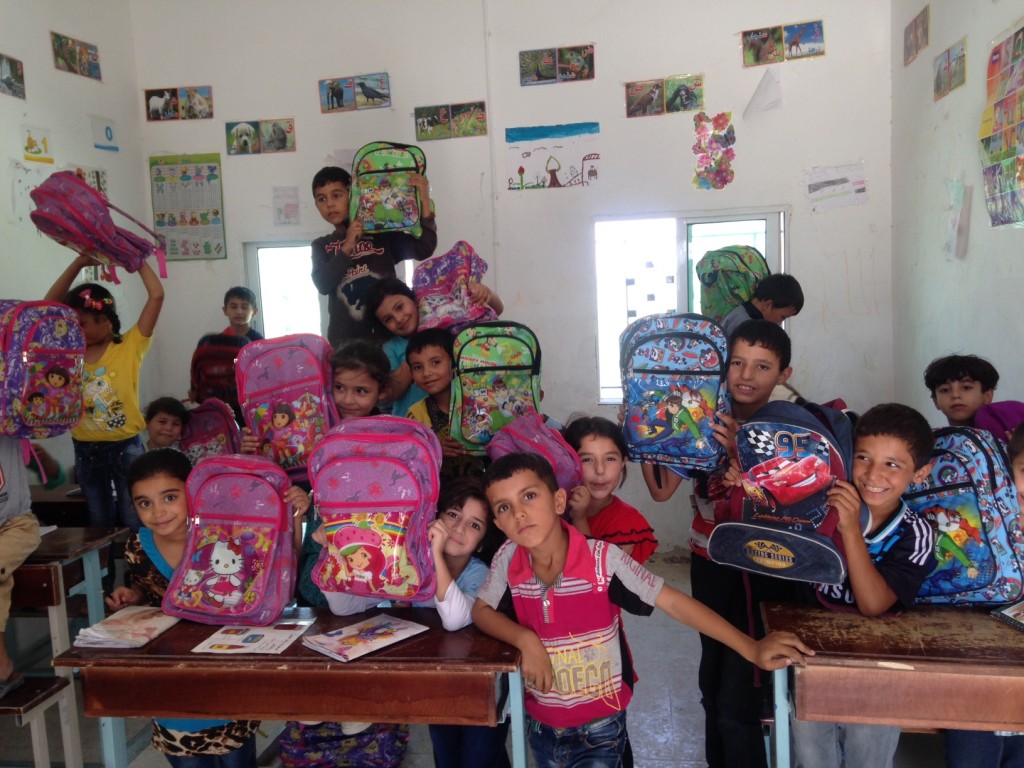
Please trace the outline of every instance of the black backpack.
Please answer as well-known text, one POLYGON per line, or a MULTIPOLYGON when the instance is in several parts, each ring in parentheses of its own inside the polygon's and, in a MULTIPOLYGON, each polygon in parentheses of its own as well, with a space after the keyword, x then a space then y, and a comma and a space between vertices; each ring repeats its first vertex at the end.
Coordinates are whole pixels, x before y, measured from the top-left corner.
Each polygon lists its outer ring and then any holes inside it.
POLYGON ((190 397, 198 403, 212 397, 219 399, 231 407, 237 420, 241 420, 241 409, 239 404, 235 372, 235 361, 241 348, 251 341, 247 337, 223 334, 208 334, 201 338, 193 355, 191 364, 190 397))

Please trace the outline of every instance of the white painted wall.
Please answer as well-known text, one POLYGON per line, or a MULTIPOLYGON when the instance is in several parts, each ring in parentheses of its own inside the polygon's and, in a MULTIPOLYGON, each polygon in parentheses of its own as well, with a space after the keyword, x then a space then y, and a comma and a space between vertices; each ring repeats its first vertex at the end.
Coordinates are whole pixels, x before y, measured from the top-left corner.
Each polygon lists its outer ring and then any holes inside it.
POLYGON ((992 44, 1024 25, 1021 3, 998 0, 988 3, 963 3, 956 0, 931 0, 930 44, 908 68, 902 66, 902 30, 923 6, 916 0, 897 0, 892 4, 893 200, 893 294, 898 297, 893 322, 897 399, 925 411, 935 426, 944 421, 932 404, 922 378, 925 366, 936 357, 953 353, 974 353, 994 363, 1001 376, 996 399, 1024 399, 1024 360, 1020 353, 1024 231, 1015 228, 990 229, 985 208, 978 137, 981 112, 985 102, 987 63, 992 44), (943 252, 948 203, 945 181, 961 177, 970 188, 971 206, 967 252, 963 260, 946 261, 943 252), (967 35, 967 83, 940 101, 932 102, 933 57, 967 35))
MULTIPOLYGON (((48 24, 100 45, 106 77, 126 77, 112 113, 136 141, 122 150, 112 194, 146 211, 146 157, 157 153, 224 152, 224 121, 295 116, 299 151, 269 157, 223 157, 228 260, 172 263, 165 308, 146 370, 146 382, 160 381, 159 393, 184 394, 190 352, 202 332, 220 327, 223 289, 244 279, 242 242, 307 239, 327 232, 312 206, 307 184, 328 153, 376 139, 414 140, 413 106, 487 99, 491 136, 425 143, 442 248, 460 237, 474 243, 493 267, 489 278, 506 301, 507 316, 534 326, 544 346, 546 410, 562 420, 574 411, 598 412, 592 229, 595 216, 738 209, 774 205, 790 206, 790 269, 801 281, 808 299, 804 312, 791 323, 796 386, 813 399, 842 395, 857 409, 893 396, 891 212, 890 3, 822 3, 795 0, 782 6, 747 0, 715 5, 652 0, 641 5, 601 0, 563 2, 436 0, 421 3, 310 0, 294 7, 264 0, 236 4, 178 0, 171 15, 165 3, 104 3, 108 15, 66 13, 56 2, 24 3, 0 0, 0 12, 31 8, 32 30, 0 30, 0 50, 31 63, 28 107, 52 124, 97 108, 83 98, 67 111, 57 106, 65 91, 33 88, 36 78, 56 81, 67 91, 107 92, 114 81, 97 84, 54 71, 44 44, 48 24), (689 114, 626 120, 623 83, 687 72, 706 73, 708 112, 733 110, 737 136, 736 182, 720 192, 697 191, 691 184, 693 127, 689 114), (593 188, 519 193, 505 191, 504 128, 590 120, 601 122, 601 180, 593 188), (742 112, 764 71, 740 67, 740 30, 823 17, 828 53, 820 59, 777 65, 785 96, 784 109, 743 119, 742 112), (595 42, 596 81, 521 89, 517 72, 518 50, 595 42), (799 183, 802 169, 864 160, 869 188, 869 203, 821 215, 806 212, 799 183), (328 76, 387 71, 391 78, 394 108, 321 116, 315 82, 328 76), (210 122, 145 123, 142 105, 143 88, 212 84, 216 118, 210 122), (273 227, 270 210, 271 187, 298 185, 303 199, 301 227, 273 227)), ((17 260, 9 249, 0 254, 6 280, 9 268, 25 296, 42 293, 62 262, 58 248, 22 231, 16 242, 47 260, 17 260)), ((682 498, 660 506, 648 502, 637 471, 622 495, 647 509, 663 543, 684 542, 688 518, 682 498)), ((16 135, 16 124, 3 97, 0 138, 16 135)), ((9 211, 0 183, 0 218, 9 211)))

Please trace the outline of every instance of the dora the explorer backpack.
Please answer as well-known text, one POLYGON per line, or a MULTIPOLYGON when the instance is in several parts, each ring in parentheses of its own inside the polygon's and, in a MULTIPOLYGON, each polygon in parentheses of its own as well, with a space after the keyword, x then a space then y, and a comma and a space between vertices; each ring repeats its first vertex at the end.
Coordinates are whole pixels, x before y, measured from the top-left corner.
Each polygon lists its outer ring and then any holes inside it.
POLYGON ((102 193, 91 187, 75 173, 70 171, 57 171, 29 193, 36 207, 29 215, 39 231, 75 251, 96 260, 108 268, 108 274, 115 283, 119 282, 114 267, 120 267, 129 272, 136 272, 152 253, 156 252, 161 277, 166 277, 166 267, 158 235, 132 216, 111 203, 102 193), (114 224, 110 213, 112 209, 131 221, 154 239, 154 243, 114 224))
POLYGON ((543 456, 553 468, 559 487, 569 492, 574 488, 582 484, 582 467, 578 455, 565 440, 559 431, 546 425, 541 415, 535 412, 531 412, 516 418, 501 428, 486 446, 487 455, 492 461, 511 453, 520 452, 531 452, 543 456))
POLYGON ((711 425, 717 412, 729 412, 725 380, 727 349, 725 334, 716 323, 698 314, 670 314, 643 317, 629 325, 620 336, 620 360, 625 408, 624 435, 632 460, 672 465, 685 476, 697 470, 710 471, 723 466, 726 460, 725 449, 714 439, 711 425))
POLYGON ((500 429, 516 417, 531 412, 539 412, 540 399, 541 349, 535 334, 527 326, 514 322, 493 321, 473 325, 459 332, 454 341, 454 372, 450 409, 450 435, 476 455, 485 455, 487 444, 500 429))
POLYGON ((261 626, 273 622, 292 598, 296 566, 296 557, 293 542, 291 508, 282 498, 291 483, 284 471, 270 460, 259 456, 232 455, 208 458, 200 462, 189 475, 186 486, 190 509, 190 525, 180 566, 175 570, 162 601, 163 610, 168 614, 208 624, 240 623, 261 626))
POLYGON ((421 600, 434 596, 436 577, 426 529, 436 514, 442 446, 431 429, 413 420, 389 415, 347 419, 328 433, 313 452, 308 468, 317 513, 322 520, 327 542, 312 570, 312 580, 323 592, 342 592, 367 597, 421 600))
POLYGON ((771 273, 765 258, 756 248, 743 245, 734 245, 706 252, 694 267, 700 283, 700 299, 701 313, 720 323, 733 309, 751 299, 757 284, 771 273))
POLYGON ((481 282, 488 268, 487 263, 478 255, 470 244, 464 241, 457 241, 448 252, 417 263, 414 269, 412 286, 418 301, 419 315, 418 330, 437 328, 449 329, 454 332, 473 323, 496 320, 498 316, 490 306, 471 303, 469 296, 469 284, 481 282))
MULTIPOLYGON (((733 492, 728 516, 718 520, 709 538, 708 553, 713 561, 756 573, 793 580, 829 584, 842 584, 848 572, 838 526, 838 512, 828 502, 827 493, 836 480, 848 480, 853 454, 853 429, 849 418, 840 411, 814 404, 799 405, 785 401, 771 401, 740 427, 735 439, 742 476, 742 493, 733 492)), ((871 523, 868 510, 861 506, 862 531, 871 523)))
POLYGON ((903 495, 907 505, 930 522, 935 530, 936 569, 927 577, 918 594, 917 602, 932 604, 996 604, 1012 602, 1024 596, 1024 543, 1019 523, 1020 511, 1009 462, 1001 444, 988 431, 958 427, 934 429, 933 468, 923 482, 911 485, 903 495))
POLYGON ((235 371, 239 399, 245 423, 260 442, 260 452, 274 460, 294 477, 301 479, 306 476, 305 467, 313 447, 328 430, 339 421, 331 392, 330 344, 322 337, 312 334, 296 334, 272 339, 252 341, 239 351, 235 371))
POLYGON ((194 466, 205 457, 241 453, 241 434, 232 409, 222 401, 213 397, 205 399, 201 404, 189 411, 188 420, 182 429, 180 440, 181 450, 187 455, 194 466))
POLYGON ((13 438, 42 439, 62 434, 76 425, 84 412, 82 394, 85 344, 84 337, 75 312, 63 304, 45 301, 0 300, 0 435, 13 438))
POLYGON ((406 232, 419 239, 422 233, 421 218, 421 203, 417 189, 409 183, 410 173, 425 174, 426 160, 423 151, 417 146, 381 141, 368 143, 358 150, 353 161, 349 219, 353 221, 361 221, 365 232, 370 234, 385 232, 406 232))

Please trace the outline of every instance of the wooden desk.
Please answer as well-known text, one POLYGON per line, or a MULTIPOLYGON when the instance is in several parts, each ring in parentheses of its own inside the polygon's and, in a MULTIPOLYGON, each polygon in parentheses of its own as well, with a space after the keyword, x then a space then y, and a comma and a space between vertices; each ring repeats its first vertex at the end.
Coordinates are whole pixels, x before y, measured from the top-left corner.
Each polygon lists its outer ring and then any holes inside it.
MULTIPOLYGON (((954 728, 972 730, 1024 730, 1024 634, 990 616, 987 610, 921 607, 897 617, 865 617, 812 606, 769 603, 763 607, 766 629, 792 631, 817 653, 802 667, 794 668, 793 688, 796 716, 802 720, 882 724, 924 728, 954 728)), ((775 731, 779 767, 789 766, 789 707, 787 670, 775 672, 775 731)))
POLYGON ((32 510, 37 516, 42 524, 51 525, 83 527, 88 526, 88 515, 84 495, 78 494, 69 496, 67 492, 79 489, 76 484, 68 483, 49 490, 40 485, 30 485, 31 506, 32 510))
MULTIPOLYGON (((218 717, 238 719, 364 721, 481 725, 495 726, 506 706, 512 717, 513 764, 518 768, 526 767, 526 743, 518 651, 469 627, 454 633, 444 631, 436 612, 422 609, 388 609, 386 613, 429 625, 429 631, 348 663, 337 661, 295 642, 282 655, 222 655, 189 653, 217 628, 184 620, 140 650, 73 648, 54 659, 54 666, 80 668, 85 715, 109 717, 218 717), (229 696, 213 696, 213 691, 231 691, 229 696)), ((287 610, 283 618, 317 616, 311 632, 324 632, 360 621, 382 611, 343 617, 306 608, 287 610)))

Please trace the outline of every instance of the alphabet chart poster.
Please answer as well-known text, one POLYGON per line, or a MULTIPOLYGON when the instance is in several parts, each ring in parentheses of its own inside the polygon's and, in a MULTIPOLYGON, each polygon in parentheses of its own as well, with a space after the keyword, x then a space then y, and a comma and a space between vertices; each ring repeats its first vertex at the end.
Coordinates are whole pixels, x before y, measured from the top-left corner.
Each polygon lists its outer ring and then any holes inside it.
POLYGON ((221 158, 219 153, 191 155, 163 155, 149 158, 153 212, 155 229, 164 242, 167 259, 221 259, 227 257, 223 212, 221 158))

